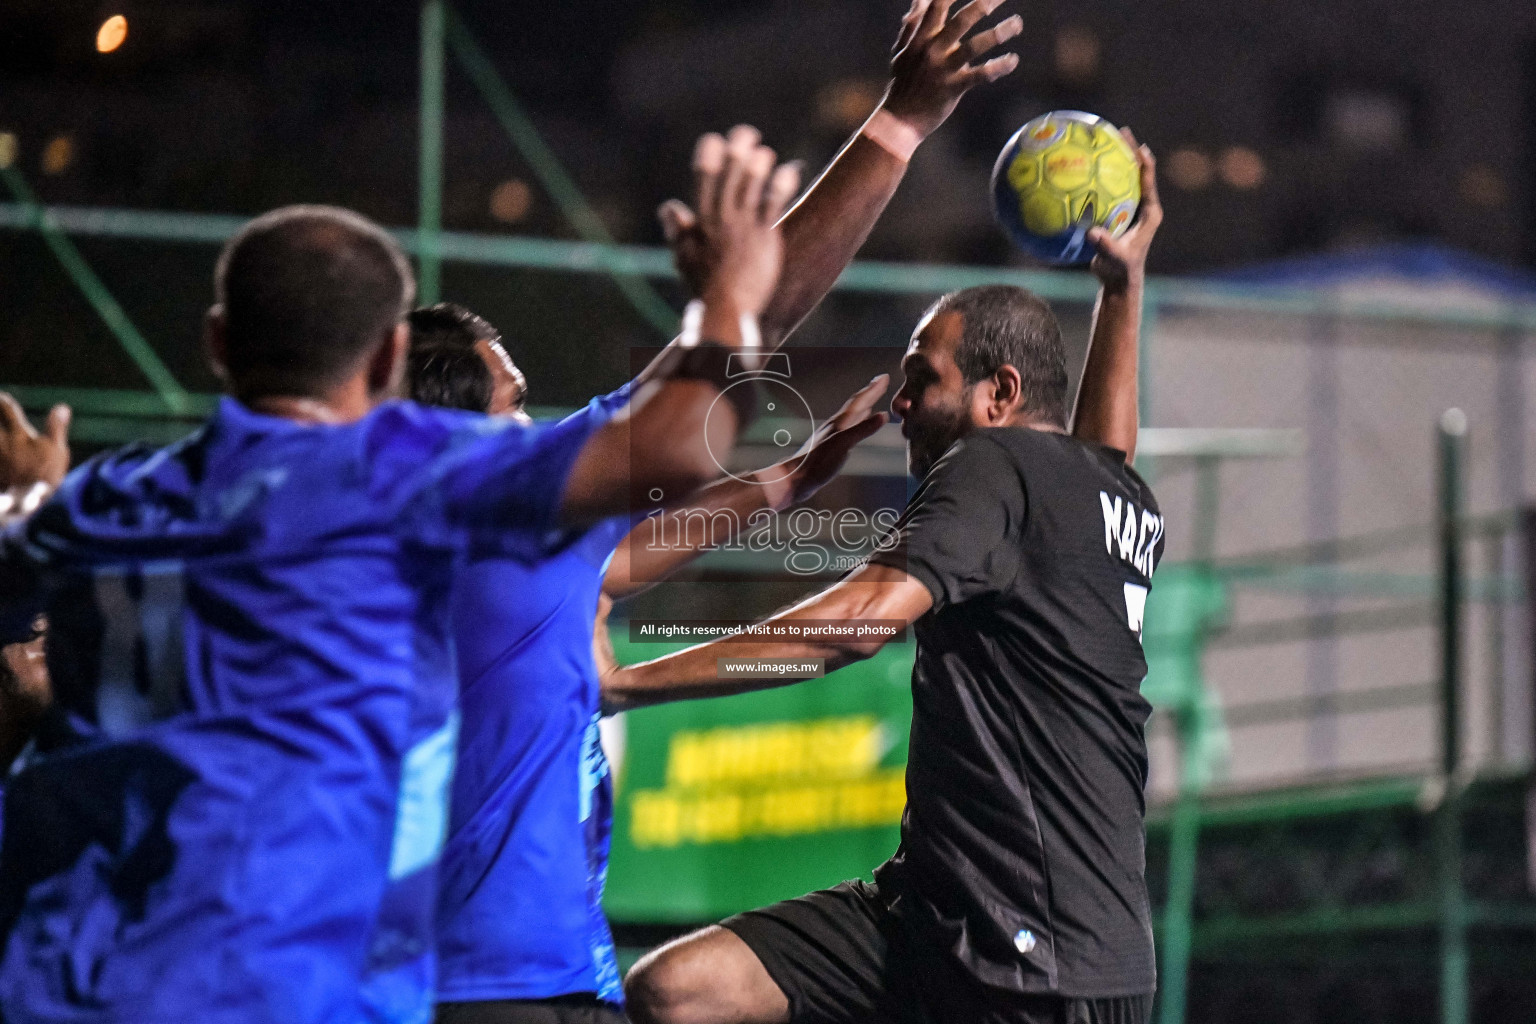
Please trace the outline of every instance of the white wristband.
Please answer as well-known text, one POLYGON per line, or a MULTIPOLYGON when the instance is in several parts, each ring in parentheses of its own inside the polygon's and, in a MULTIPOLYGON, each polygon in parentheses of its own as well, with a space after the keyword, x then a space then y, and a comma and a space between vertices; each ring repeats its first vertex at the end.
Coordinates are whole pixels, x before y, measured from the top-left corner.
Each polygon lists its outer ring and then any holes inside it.
POLYGON ((860 133, 904 163, 909 162, 913 154, 923 140, 921 133, 912 126, 881 107, 875 111, 862 127, 860 133))
POLYGON ((693 299, 687 305, 684 310, 678 343, 681 348, 692 348, 697 346, 700 340, 700 330, 705 307, 704 303, 698 299, 693 299))
POLYGON ((762 345, 760 330, 756 318, 748 314, 742 314, 739 320, 739 330, 741 338, 740 350, 742 357, 741 362, 745 369, 754 371, 760 369, 761 365, 760 353, 762 345))
MULTIPOLYGON (((701 334, 702 321, 706 307, 701 299, 692 299, 685 308, 680 328, 679 347, 690 348, 697 346, 702 339, 701 334)), ((744 353, 756 353, 761 347, 761 332, 756 318, 750 314, 742 313, 739 319, 738 326, 741 338, 740 350, 744 353)))

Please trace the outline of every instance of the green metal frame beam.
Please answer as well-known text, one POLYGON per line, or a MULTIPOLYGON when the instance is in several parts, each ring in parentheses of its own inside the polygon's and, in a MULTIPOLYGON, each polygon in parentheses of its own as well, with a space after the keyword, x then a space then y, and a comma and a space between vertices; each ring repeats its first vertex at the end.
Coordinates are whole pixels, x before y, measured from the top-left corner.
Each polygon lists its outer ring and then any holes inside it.
POLYGON ((1440 999, 1442 1024, 1468 1024, 1470 994, 1467 903, 1463 865, 1462 809, 1464 780, 1461 776, 1462 729, 1461 690, 1464 602, 1461 519, 1465 512, 1466 417, 1459 409, 1447 410, 1438 427, 1441 561, 1443 591, 1441 613, 1441 778, 1444 794, 1435 814, 1434 846, 1436 856, 1440 942, 1440 999))
POLYGON ((26 180, 14 166, 0 167, 0 175, 17 201, 17 216, 23 225, 39 232, 61 266, 124 350, 155 390, 164 410, 176 415, 186 409, 187 394, 83 256, 66 232, 37 200, 26 180))
MULTIPOLYGON (((1443 315, 1373 304, 1341 305, 1337 297, 1304 289, 1253 288, 1156 277, 1149 282, 1148 309, 1233 310, 1259 314, 1304 315, 1324 308, 1344 320, 1493 331, 1504 328, 1536 331, 1536 305, 1511 305, 1497 312, 1462 311, 1443 315)), ((668 280, 676 277, 670 252, 661 247, 446 231, 440 236, 444 261, 576 273, 600 273, 668 280)), ((249 219, 239 216, 60 205, 36 208, 14 203, 0 203, 0 229, 36 231, 42 218, 66 234, 174 244, 219 245, 249 219)), ((1049 300, 1087 303, 1097 294, 1097 281, 1088 273, 991 267, 860 261, 850 265, 834 286, 838 291, 930 295, 978 284, 1009 283, 1026 287, 1049 300)), ((399 227, 393 231, 410 253, 419 253, 418 230, 399 227)), ((1455 337, 1456 345, 1477 344, 1477 337, 1455 337)), ((1307 545, 1322 552, 1328 544, 1307 545)))
MULTIPOLYGON (((612 235, 538 131, 533 122, 455 10, 447 8, 447 43, 503 128, 528 163, 532 171, 579 235, 590 242, 612 245, 612 235)), ((669 336, 677 330, 679 316, 669 303, 640 275, 616 265, 605 265, 619 289, 650 326, 669 336)))
MULTIPOLYGON (((1416 806, 1422 800, 1426 785, 1425 778, 1413 776, 1368 781, 1320 791, 1312 788, 1298 788, 1254 795, 1232 796, 1203 796, 1200 804, 1202 820, 1211 827, 1257 824, 1302 818, 1357 814, 1361 812, 1386 808, 1416 806)), ((1150 834, 1169 827, 1168 814, 1150 814, 1146 822, 1150 834)))

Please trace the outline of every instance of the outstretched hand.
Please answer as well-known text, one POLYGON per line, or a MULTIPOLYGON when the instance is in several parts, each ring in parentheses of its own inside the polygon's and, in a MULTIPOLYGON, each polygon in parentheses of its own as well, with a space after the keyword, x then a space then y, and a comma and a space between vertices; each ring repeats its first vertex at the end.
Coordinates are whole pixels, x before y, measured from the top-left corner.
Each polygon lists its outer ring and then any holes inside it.
POLYGON ((713 132, 700 137, 694 153, 695 205, 691 208, 676 199, 665 202, 657 212, 680 274, 690 291, 710 306, 724 307, 737 315, 759 316, 772 295, 782 266, 784 245, 778 222, 798 190, 801 176, 798 162, 778 165, 775 151, 761 144, 761 135, 752 127, 738 124, 725 138, 713 132))
POLYGON ((1017 54, 1007 53, 982 61, 986 54, 1021 33, 1023 21, 1017 14, 967 38, 967 34, 999 7, 1005 0, 972 0, 950 15, 954 0, 914 0, 902 21, 891 64, 891 81, 881 106, 926 138, 948 118, 966 92, 979 83, 996 81, 1012 72, 1020 63, 1017 54))
POLYGON ((39 483, 55 488, 67 473, 70 461, 68 438, 71 410, 65 405, 55 405, 47 417, 45 433, 40 434, 28 420, 19 402, 8 393, 0 392, 0 491, 30 488, 39 483))
POLYGON ((774 479, 782 478, 783 469, 789 469, 790 503, 804 502, 840 472, 853 448, 879 430, 887 421, 886 413, 873 411, 889 388, 890 376, 882 373, 851 396, 831 418, 822 424, 794 457, 766 471, 774 479))
POLYGON ((1156 179, 1156 162, 1150 147, 1139 144, 1130 129, 1126 128, 1120 132, 1136 154, 1140 170, 1142 199, 1136 220, 1125 233, 1116 238, 1101 226, 1089 230, 1087 237, 1097 251, 1090 268, 1107 290, 1122 290, 1133 282, 1139 284, 1144 280, 1146 260, 1151 243, 1164 217, 1156 179))

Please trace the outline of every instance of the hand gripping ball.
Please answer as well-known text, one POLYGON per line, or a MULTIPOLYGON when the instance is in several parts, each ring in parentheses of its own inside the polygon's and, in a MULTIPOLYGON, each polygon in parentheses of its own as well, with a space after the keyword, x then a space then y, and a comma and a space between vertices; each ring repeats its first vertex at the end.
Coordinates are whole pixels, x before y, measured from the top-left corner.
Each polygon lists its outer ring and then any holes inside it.
POLYGON ((1087 263, 1095 253, 1085 234, 1097 224, 1118 238, 1132 222, 1141 197, 1140 176, 1136 155, 1113 124, 1095 115, 1077 111, 1053 111, 1028 122, 1006 143, 991 174, 996 218, 1021 249, 1052 265, 1087 263))

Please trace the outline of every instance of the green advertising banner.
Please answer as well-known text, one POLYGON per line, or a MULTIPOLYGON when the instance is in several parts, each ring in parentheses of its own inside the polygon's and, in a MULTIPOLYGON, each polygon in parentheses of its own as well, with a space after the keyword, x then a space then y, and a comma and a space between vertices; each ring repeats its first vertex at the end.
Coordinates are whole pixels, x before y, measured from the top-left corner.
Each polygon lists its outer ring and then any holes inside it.
MULTIPOLYGON (((911 711, 910 677, 914 648, 911 642, 890 644, 875 657, 822 678, 755 694, 677 703, 627 713, 617 725, 623 740, 614 744, 617 803, 606 904, 609 915, 618 922, 705 922, 867 874, 896 850, 905 795, 904 779, 911 711)), ((657 657, 682 645, 627 642, 623 626, 612 631, 619 660, 631 662, 657 657)))

